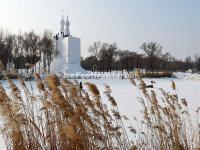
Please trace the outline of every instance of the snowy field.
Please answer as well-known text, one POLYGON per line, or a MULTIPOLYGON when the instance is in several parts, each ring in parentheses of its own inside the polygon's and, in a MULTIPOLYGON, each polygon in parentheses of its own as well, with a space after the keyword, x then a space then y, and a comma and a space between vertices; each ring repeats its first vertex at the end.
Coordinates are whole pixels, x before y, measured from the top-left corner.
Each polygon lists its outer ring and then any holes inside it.
MULTIPOLYGON (((103 93, 105 91, 105 87, 104 84, 106 84, 110 85, 112 90, 112 94, 116 100, 119 108, 119 111, 130 119, 129 123, 131 124, 131 120, 133 119, 133 116, 137 117, 141 117, 141 112, 140 112, 142 108, 140 103, 138 101, 137 97, 139 97, 139 89, 138 89, 133 85, 132 85, 128 79, 90 79, 89 82, 95 83, 99 89, 104 103, 110 105, 110 104, 107 100, 107 99, 103 93)), ((158 88, 162 88, 167 92, 173 92, 171 86, 171 80, 175 81, 177 88, 177 92, 180 99, 182 98, 186 98, 188 105, 189 111, 192 113, 196 111, 199 106, 200 108, 200 81, 189 80, 172 78, 164 78, 160 79, 144 79, 144 80, 147 85, 150 84, 152 80, 156 82, 153 89, 159 93, 158 88)), ((83 83, 87 80, 81 80, 83 83)))
MULTIPOLYGON (((99 89, 102 97, 103 102, 109 106, 110 106, 110 104, 107 100, 107 99, 103 93, 105 91, 105 87, 104 84, 107 84, 111 86, 112 92, 112 96, 116 99, 119 109, 120 113, 126 115, 129 119, 129 121, 126 121, 126 125, 130 126, 131 125, 135 126, 134 125, 133 118, 134 116, 138 118, 142 117, 141 116, 141 111, 140 113, 141 108, 142 108, 140 103, 138 102, 137 98, 139 95, 139 90, 131 84, 129 80, 127 79, 106 79, 100 78, 102 79, 91 79, 87 80, 83 79, 79 79, 78 81, 83 83, 87 81, 88 82, 95 83, 99 89)), ((189 110, 191 113, 196 111, 196 110, 200 105, 200 81, 194 80, 179 79, 173 78, 164 78, 160 79, 144 79, 144 80, 148 86, 152 80, 156 82, 154 86, 154 90, 158 90, 158 88, 162 88, 166 90, 168 93, 168 91, 172 91, 171 88, 171 80, 175 81, 178 90, 177 91, 179 98, 186 98, 188 103, 189 110)), ((5 147, 2 140, 0 142, 0 150, 5 149, 5 147)), ((0 81, 3 83, 4 88, 8 89, 8 84, 4 81, 0 81)), ((34 88, 35 88, 34 84, 35 84, 33 80, 32 82, 34 88)), ((14 82, 18 85, 17 81, 14 82)))

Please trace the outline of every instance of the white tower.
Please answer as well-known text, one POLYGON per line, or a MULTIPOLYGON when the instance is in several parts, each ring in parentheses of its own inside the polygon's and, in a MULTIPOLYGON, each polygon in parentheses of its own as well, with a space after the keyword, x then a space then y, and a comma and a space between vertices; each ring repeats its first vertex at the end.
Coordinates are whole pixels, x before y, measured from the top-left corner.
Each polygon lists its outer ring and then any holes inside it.
POLYGON ((69 36, 70 34, 70 32, 69 27, 70 23, 68 19, 68 15, 67 18, 67 19, 65 23, 65 36, 69 36))
POLYGON ((66 21, 65 23, 63 18, 62 16, 61 25, 61 35, 58 34, 55 36, 57 48, 59 54, 52 62, 50 66, 50 69, 51 73, 54 73, 59 75, 60 73, 63 74, 77 74, 75 73, 87 74, 87 71, 82 68, 80 64, 80 48, 81 50, 80 42, 80 38, 75 37, 71 35, 70 34, 69 27, 70 23, 68 19, 68 16, 66 21), (65 31, 62 29, 64 29, 64 24, 66 24, 65 31), (63 25, 63 21, 64 23, 63 25))
POLYGON ((64 28, 65 22, 63 18, 63 14, 62 13, 62 18, 60 22, 60 26, 61 24, 60 29, 60 33, 63 34, 64 34, 64 28))

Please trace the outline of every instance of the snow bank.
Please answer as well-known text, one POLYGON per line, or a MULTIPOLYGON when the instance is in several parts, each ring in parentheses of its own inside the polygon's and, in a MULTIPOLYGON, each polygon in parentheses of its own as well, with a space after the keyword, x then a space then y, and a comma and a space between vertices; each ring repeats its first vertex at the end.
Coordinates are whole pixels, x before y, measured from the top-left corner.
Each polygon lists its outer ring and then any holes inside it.
POLYGON ((186 77, 186 79, 191 80, 199 80, 200 82, 200 74, 195 73, 193 74, 192 74, 186 77))
POLYGON ((200 82, 200 74, 196 73, 191 74, 193 73, 178 72, 175 72, 174 75, 176 77, 179 79, 193 80, 199 80, 200 82))

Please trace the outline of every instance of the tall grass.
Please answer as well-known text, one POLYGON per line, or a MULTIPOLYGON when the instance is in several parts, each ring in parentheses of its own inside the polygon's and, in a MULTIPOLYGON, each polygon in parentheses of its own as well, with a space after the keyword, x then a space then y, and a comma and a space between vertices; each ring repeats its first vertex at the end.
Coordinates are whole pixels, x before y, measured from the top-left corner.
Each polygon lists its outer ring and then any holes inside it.
POLYGON ((155 90, 150 90, 146 88, 146 84, 142 79, 139 72, 137 75, 137 83, 131 78, 131 83, 139 89, 141 95, 138 99, 143 107, 143 117, 141 121, 142 125, 140 130, 137 134, 135 140, 137 146, 141 149, 156 149, 167 150, 165 149, 174 150, 179 150, 200 149, 200 114, 199 116, 200 106, 197 110, 195 116, 192 116, 188 110, 188 107, 186 99, 180 99, 177 93, 176 83, 172 80, 171 87, 173 91, 172 93, 166 92, 161 87, 156 94, 155 90))
MULTIPOLYGON (((96 86, 89 82, 85 84, 89 88, 89 93, 79 88, 78 82, 74 81, 70 81, 63 79, 59 80, 57 76, 53 75, 49 75, 45 80, 41 80, 39 74, 35 74, 39 95, 34 95, 33 91, 29 90, 23 80, 19 78, 20 83, 23 88, 20 90, 11 79, 7 79, 11 93, 12 94, 7 94, 5 90, 1 85, 0 90, 0 107, 2 123, 1 129, 5 139, 6 145, 8 149, 71 149, 69 150, 78 149, 116 149, 114 148, 123 149, 129 149, 130 145, 122 123, 121 118, 116 114, 119 114, 116 104, 112 106, 116 116, 109 114, 107 107, 102 103, 100 94, 96 86), (24 98, 22 95, 24 93, 24 98)), ((109 96, 109 91, 106 92, 109 96)))
MULTIPOLYGON (((175 94, 166 93, 163 89, 159 89, 162 95, 160 99, 153 90, 148 90, 145 83, 142 79, 139 73, 137 80, 130 79, 132 84, 138 88, 141 95, 139 99, 143 107, 143 112, 144 116, 141 122, 141 129, 134 129, 134 127, 129 127, 130 131, 134 134, 134 139, 129 139, 123 118, 127 118, 120 114, 116 101, 112 95, 111 88, 105 84, 105 94, 111 105, 108 108, 103 102, 99 91, 95 84, 86 81, 83 89, 79 87, 79 82, 68 80, 63 78, 59 79, 56 75, 48 75, 43 81, 39 75, 35 73, 35 78, 37 86, 37 91, 27 87, 27 83, 22 79, 18 78, 19 83, 22 88, 18 88, 12 80, 7 77, 7 81, 11 92, 6 91, 2 85, 0 85, 0 106, 1 128, 1 132, 4 138, 7 149, 19 150, 36 149, 57 149, 62 150, 66 149, 73 150, 90 150, 117 149, 121 150, 152 149, 172 149, 176 150, 200 148, 200 143, 199 108, 197 112, 197 120, 192 121, 189 113, 187 110, 187 103, 185 99, 181 99, 175 94)), ((172 87, 176 93, 175 83, 173 81, 172 87)))

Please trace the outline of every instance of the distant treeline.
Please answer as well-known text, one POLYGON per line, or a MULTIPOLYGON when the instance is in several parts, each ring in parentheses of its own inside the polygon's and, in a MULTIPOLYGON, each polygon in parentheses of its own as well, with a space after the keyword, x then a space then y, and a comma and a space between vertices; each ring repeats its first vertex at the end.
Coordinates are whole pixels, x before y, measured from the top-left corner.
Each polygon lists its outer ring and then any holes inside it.
POLYGON ((3 64, 4 69, 12 68, 17 69, 27 69, 31 67, 29 66, 33 66, 32 69, 33 73, 36 70, 34 63, 35 65, 38 61, 40 66, 41 63, 41 68, 44 67, 48 69, 49 71, 50 67, 50 64, 56 54, 55 40, 54 40, 52 31, 47 31, 49 30, 44 31, 43 35, 39 35, 32 31, 21 34, 21 33, 17 34, 13 34, 5 32, 2 29, 0 32, 0 59, 2 66, 3 64))
MULTIPOLYGON (((139 48, 143 50, 143 54, 138 53, 130 50, 121 50, 118 48, 116 43, 108 44, 110 43, 103 43, 99 41, 95 41, 88 49, 90 56, 85 58, 81 60, 81 66, 87 70, 94 71, 101 71, 124 70, 130 71, 136 68, 141 68, 146 69, 150 71, 185 71, 191 69, 194 71, 200 71, 200 55, 196 54, 191 57, 189 56, 184 59, 186 60, 179 60, 175 58, 169 53, 163 53, 162 47, 159 43, 155 42, 143 43, 139 48)), ((50 71, 50 64, 54 58, 58 53, 56 49, 56 45, 52 31, 47 30, 46 29, 42 35, 37 34, 33 31, 22 33, 17 34, 13 34, 0 30, 0 60, 2 64, 5 69, 11 68, 20 69, 27 69, 32 67, 32 72, 38 71, 35 65, 38 61, 39 68, 46 68, 46 70, 50 71)))
POLYGON ((143 54, 139 54, 136 52, 128 50, 119 50, 116 43, 111 44, 107 43, 101 43, 100 41, 96 41, 90 46, 88 50, 91 55, 82 60, 81 64, 84 69, 92 71, 102 71, 123 70, 131 71, 135 68, 141 68, 145 69, 149 71, 187 71, 188 69, 192 69, 192 71, 200 71, 200 55, 196 54, 192 58, 189 56, 184 59, 186 60, 179 60, 174 57, 169 53, 163 53, 162 51, 162 47, 159 43, 155 42, 144 43, 139 47, 143 52, 143 54))

